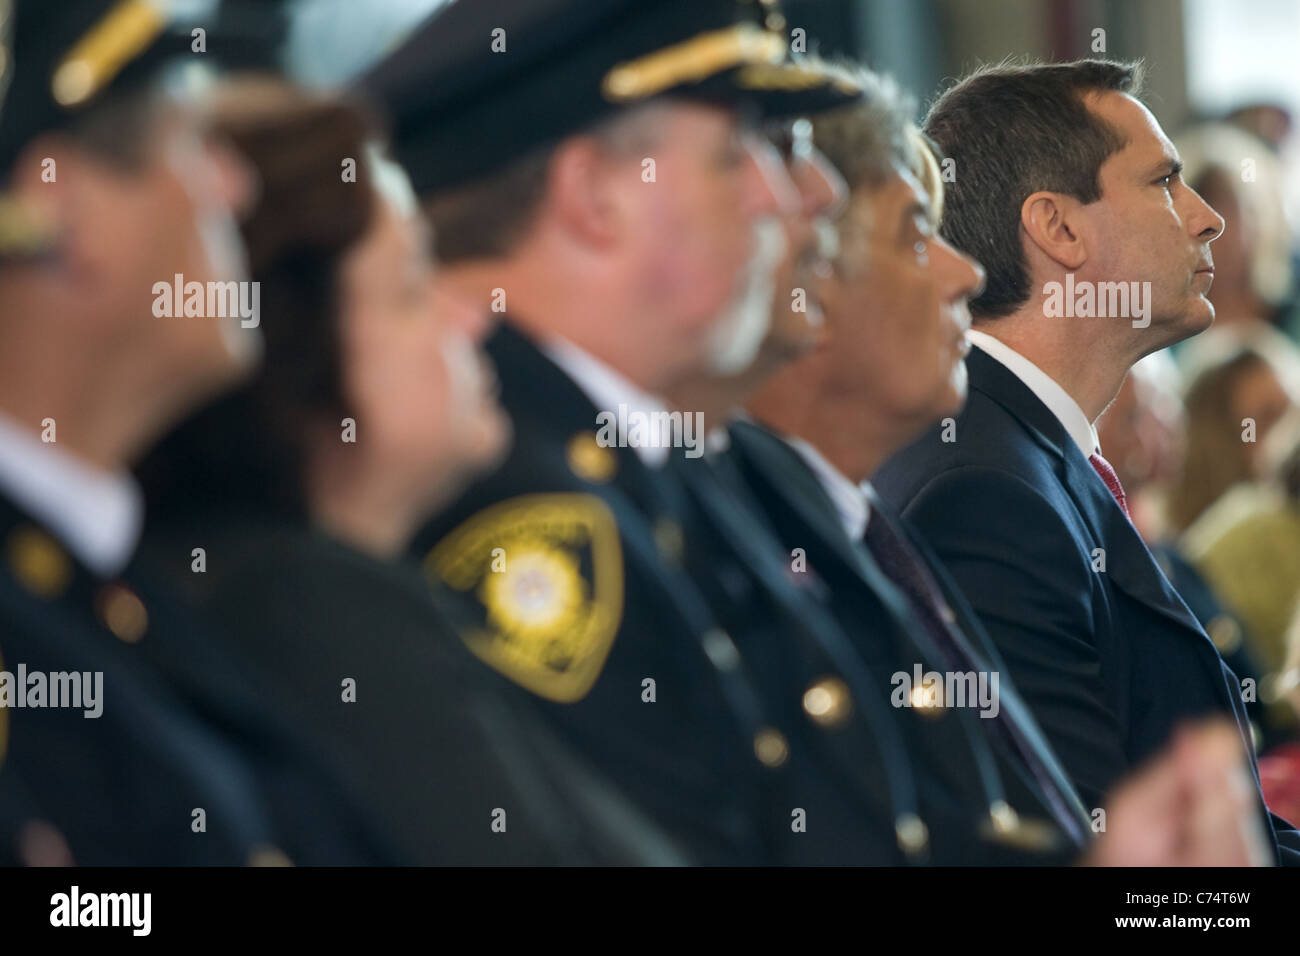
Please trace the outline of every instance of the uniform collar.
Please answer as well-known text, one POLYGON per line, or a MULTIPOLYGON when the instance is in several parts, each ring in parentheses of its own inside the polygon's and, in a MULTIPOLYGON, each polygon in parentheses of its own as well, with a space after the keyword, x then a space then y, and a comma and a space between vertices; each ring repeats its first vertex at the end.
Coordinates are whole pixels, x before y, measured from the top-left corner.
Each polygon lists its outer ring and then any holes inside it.
MULTIPOLYGON (((566 339, 553 337, 540 346, 540 350, 577 385, 599 412, 609 412, 621 420, 620 405, 629 413, 644 413, 650 422, 667 421, 668 406, 663 400, 646 392, 615 369, 566 339)), ((647 444, 638 443, 630 445, 645 466, 656 469, 666 464, 672 445, 670 435, 652 436, 647 444)), ((599 425, 593 420, 592 429, 599 425)))
POLYGON ((0 412, 0 490, 20 509, 58 538, 87 569, 104 578, 118 575, 129 561, 138 543, 143 517, 142 499, 138 486, 127 472, 110 473, 100 470, 58 446, 56 442, 45 443, 35 434, 0 412))
POLYGON ((811 444, 797 436, 785 436, 785 440, 800 456, 810 468, 835 506, 842 526, 852 541, 862 541, 870 516, 870 506, 865 483, 861 487, 842 473, 811 444))
POLYGON ((1056 417, 1086 458, 1100 451, 1099 441, 1095 427, 1079 405, 1058 383, 1032 362, 1016 351, 987 333, 973 329, 966 332, 970 342, 1006 368, 1022 382, 1056 417))

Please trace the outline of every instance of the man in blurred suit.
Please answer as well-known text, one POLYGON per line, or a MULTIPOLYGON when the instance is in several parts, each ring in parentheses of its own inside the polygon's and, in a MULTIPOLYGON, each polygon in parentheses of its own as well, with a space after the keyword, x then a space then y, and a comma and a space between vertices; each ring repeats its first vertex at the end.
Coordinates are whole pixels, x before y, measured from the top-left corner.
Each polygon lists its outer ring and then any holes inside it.
POLYGON ((163 67, 189 46, 188 27, 178 32, 151 3, 72 0, 57 7, 21 0, 13 10, 14 57, 0 61, 10 91, 0 121, 0 341, 0 797, 0 860, 25 863, 158 864, 299 862, 382 862, 391 858, 323 762, 253 694, 188 614, 130 565, 141 523, 140 496, 126 468, 173 420, 237 380, 257 357, 258 332, 239 315, 158 317, 155 283, 240 281, 242 253, 232 215, 250 192, 242 163, 207 141, 197 111, 164 94, 158 81, 163 67))
MULTIPOLYGON (((985 265, 988 283, 972 301, 974 347, 966 362, 971 397, 961 415, 933 429, 879 470, 875 487, 919 528, 972 604, 1087 806, 1096 807, 1124 774, 1164 746, 1182 721, 1219 714, 1237 721, 1243 753, 1253 756, 1239 688, 1204 631, 1162 574, 1127 516, 1123 489, 1099 448, 1093 423, 1111 400, 1133 361, 1207 328, 1214 314, 1205 294, 1213 277, 1209 245, 1222 229, 1222 219, 1180 180, 1178 154, 1139 100, 1140 72, 1131 64, 1083 61, 1072 64, 991 68, 964 79, 933 105, 925 127, 956 170, 942 220, 944 238, 985 265)), ((1260 797, 1261 820, 1278 828, 1279 846, 1300 846, 1295 831, 1270 818, 1260 797)))

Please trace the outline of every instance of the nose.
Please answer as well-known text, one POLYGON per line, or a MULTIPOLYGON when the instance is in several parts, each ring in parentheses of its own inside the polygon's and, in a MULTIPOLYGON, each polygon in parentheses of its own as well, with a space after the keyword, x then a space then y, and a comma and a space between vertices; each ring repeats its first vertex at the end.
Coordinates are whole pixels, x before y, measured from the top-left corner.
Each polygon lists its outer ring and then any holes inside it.
POLYGON ((961 299, 969 300, 978 296, 984 289, 986 278, 985 270, 978 261, 958 250, 941 237, 937 236, 931 242, 932 248, 931 257, 933 261, 936 250, 943 264, 947 279, 945 286, 949 301, 961 299))
POLYGON ((746 135, 745 147, 748 158, 746 165, 747 178, 744 203, 749 217, 756 219, 768 216, 786 216, 796 213, 801 203, 800 192, 776 149, 765 140, 755 135, 746 135))
POLYGON ((1195 190, 1187 186, 1187 191, 1190 195, 1194 204, 1194 208, 1188 218, 1189 230, 1193 236, 1203 242, 1211 242, 1221 236, 1225 226, 1225 221, 1222 216, 1207 203, 1195 190))

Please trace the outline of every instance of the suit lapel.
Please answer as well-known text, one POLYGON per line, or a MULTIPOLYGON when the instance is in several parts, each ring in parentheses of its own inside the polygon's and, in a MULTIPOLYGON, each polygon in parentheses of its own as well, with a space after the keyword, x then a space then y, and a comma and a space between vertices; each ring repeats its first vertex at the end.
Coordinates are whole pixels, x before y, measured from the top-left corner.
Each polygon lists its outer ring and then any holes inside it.
POLYGON ((1019 421, 1031 438, 1055 459, 1054 470, 1098 546, 1105 549, 1106 574, 1119 589, 1163 616, 1182 625, 1190 637, 1213 647, 1200 625, 1159 568, 1151 554, 1102 481, 1056 417, 1016 375, 978 348, 973 348, 967 360, 970 386, 1000 405, 1019 421))

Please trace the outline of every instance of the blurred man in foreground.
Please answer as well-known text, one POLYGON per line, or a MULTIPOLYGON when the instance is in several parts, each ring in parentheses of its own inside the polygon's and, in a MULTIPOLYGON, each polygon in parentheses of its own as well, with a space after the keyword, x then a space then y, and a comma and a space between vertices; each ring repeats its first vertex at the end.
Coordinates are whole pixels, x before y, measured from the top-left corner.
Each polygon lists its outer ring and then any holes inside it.
POLYGON ((380 862, 388 858, 322 761, 254 695, 185 613, 131 564, 141 523, 140 496, 126 469, 171 422, 244 375, 258 354, 256 323, 237 313, 161 316, 157 287, 179 276, 203 289, 244 280, 234 215, 251 190, 242 162, 208 140, 196 109, 165 98, 155 80, 179 45, 164 18, 149 4, 80 0, 50 8, 25 1, 15 6, 13 81, 0 123, 0 202, 8 213, 0 259, 0 645, 6 678, 0 684, 0 857, 23 863, 160 864, 308 861, 380 862))

